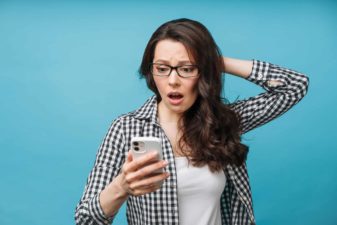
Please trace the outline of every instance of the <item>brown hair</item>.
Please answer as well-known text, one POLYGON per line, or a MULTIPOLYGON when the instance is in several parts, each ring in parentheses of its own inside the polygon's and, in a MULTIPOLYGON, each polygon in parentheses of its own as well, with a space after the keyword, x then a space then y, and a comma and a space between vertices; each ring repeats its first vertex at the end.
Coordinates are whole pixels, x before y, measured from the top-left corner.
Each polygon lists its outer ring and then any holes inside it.
POLYGON ((188 19, 178 19, 167 22, 162 25, 154 32, 145 49, 141 65, 139 71, 141 77, 145 77, 148 86, 156 95, 159 102, 161 99, 150 70, 150 65, 153 61, 155 48, 158 42, 165 39, 170 39, 182 43, 194 60, 199 69, 200 76, 197 84, 198 96, 194 104, 183 114, 181 126, 182 136, 179 141, 179 145, 185 155, 188 156, 194 166, 202 166, 207 164, 212 171, 219 171, 229 164, 233 164, 238 166, 244 163, 246 159, 248 151, 248 147, 241 143, 240 130, 240 122, 238 116, 228 105, 224 104, 221 96, 222 88, 222 73, 224 70, 224 65, 220 51, 207 28, 199 22, 188 19), (186 149, 190 149, 187 153, 186 149))

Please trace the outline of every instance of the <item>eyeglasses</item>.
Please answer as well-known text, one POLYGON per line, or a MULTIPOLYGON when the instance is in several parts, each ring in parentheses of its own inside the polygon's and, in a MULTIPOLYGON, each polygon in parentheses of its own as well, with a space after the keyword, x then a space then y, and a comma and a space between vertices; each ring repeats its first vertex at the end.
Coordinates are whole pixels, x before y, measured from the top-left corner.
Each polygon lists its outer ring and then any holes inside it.
POLYGON ((185 65, 173 67, 165 64, 156 63, 152 63, 150 66, 151 72, 153 75, 158 76, 167 77, 171 75, 172 70, 176 70, 177 74, 181 77, 184 78, 195 77, 199 75, 199 71, 197 66, 195 65, 185 65))

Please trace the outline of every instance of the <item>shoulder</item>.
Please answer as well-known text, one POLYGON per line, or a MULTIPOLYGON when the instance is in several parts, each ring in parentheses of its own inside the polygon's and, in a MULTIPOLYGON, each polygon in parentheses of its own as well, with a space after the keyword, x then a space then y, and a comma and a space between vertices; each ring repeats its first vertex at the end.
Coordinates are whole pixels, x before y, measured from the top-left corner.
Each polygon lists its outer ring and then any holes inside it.
POLYGON ((136 109, 132 111, 122 114, 113 120, 112 123, 113 126, 117 126, 123 129, 131 129, 137 124, 141 124, 143 120, 147 121, 151 120, 156 117, 157 104, 155 96, 151 96, 153 97, 148 98, 143 105, 136 109))
POLYGON ((117 126, 123 128, 128 127, 128 125, 138 119, 135 116, 135 114, 136 110, 134 110, 120 115, 116 118, 112 120, 112 126, 117 126))

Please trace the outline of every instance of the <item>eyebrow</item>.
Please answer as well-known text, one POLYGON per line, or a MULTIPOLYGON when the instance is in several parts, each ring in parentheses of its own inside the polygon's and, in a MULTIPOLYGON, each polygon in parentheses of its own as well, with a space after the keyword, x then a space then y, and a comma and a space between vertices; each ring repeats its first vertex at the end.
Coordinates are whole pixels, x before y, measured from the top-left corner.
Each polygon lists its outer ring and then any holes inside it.
MULTIPOLYGON (((193 65, 194 64, 190 61, 188 60, 184 60, 182 61, 178 61, 178 64, 177 65, 189 64, 193 65)), ((156 63, 163 63, 168 65, 171 63, 169 61, 160 59, 153 62, 156 63)))

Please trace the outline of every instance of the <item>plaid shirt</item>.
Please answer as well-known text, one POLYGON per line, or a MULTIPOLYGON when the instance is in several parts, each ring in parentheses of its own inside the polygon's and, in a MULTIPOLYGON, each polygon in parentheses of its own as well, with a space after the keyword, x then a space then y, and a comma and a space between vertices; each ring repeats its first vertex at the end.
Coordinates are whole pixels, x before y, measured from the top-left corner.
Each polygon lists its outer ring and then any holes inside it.
MULTIPOLYGON (((170 175, 159 190, 139 197, 130 196, 127 201, 127 217, 129 225, 178 225, 179 221, 177 189, 177 177, 173 152, 169 141, 157 121, 157 101, 154 95, 139 109, 121 116, 114 120, 98 152, 94 166, 88 178, 84 193, 76 208, 75 222, 82 225, 97 224, 111 224, 113 219, 105 217, 99 202, 99 194, 119 173, 125 159, 126 154, 130 148, 130 141, 133 136, 151 136, 158 137, 162 140, 163 158, 169 162, 167 169, 170 175)), ((306 94, 308 86, 308 78, 300 73, 265 62, 254 60, 252 74, 246 79, 264 88, 266 92, 251 98, 231 104, 233 110, 240 115, 242 134, 263 124, 284 113, 293 106, 306 94)), ((245 164, 239 167, 227 166, 224 170, 227 180, 226 185, 220 200, 221 206, 222 224, 233 225, 255 224, 249 180, 246 166, 245 164)))

